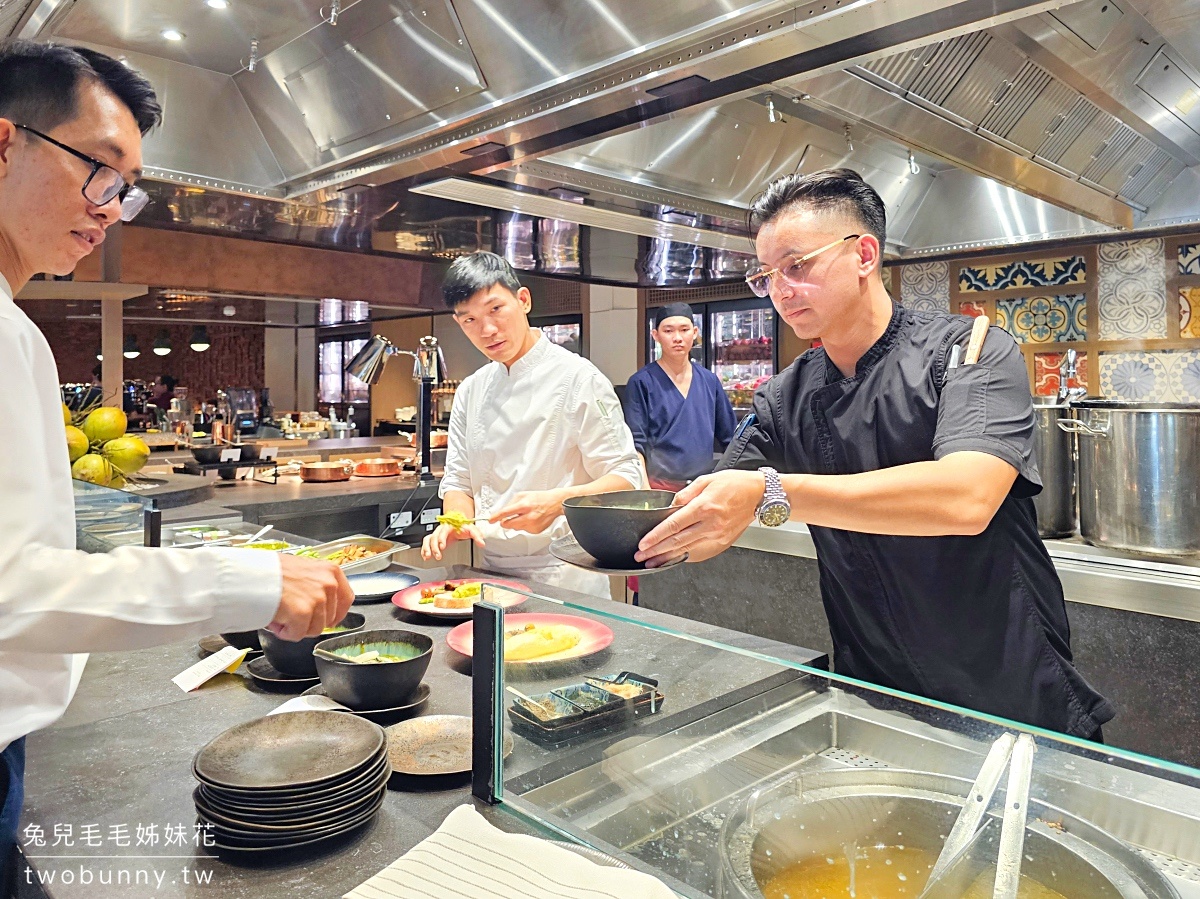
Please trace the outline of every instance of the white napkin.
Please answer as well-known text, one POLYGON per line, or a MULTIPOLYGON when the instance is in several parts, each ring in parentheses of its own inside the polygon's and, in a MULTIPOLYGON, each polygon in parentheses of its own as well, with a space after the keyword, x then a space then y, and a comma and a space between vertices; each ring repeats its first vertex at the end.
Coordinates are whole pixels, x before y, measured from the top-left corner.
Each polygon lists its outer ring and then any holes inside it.
POLYGON ((602 866, 540 838, 503 832, 486 821, 472 806, 466 804, 453 810, 435 832, 389 866, 345 895, 342 899, 676 899, 676 894, 656 879, 644 873, 602 866))

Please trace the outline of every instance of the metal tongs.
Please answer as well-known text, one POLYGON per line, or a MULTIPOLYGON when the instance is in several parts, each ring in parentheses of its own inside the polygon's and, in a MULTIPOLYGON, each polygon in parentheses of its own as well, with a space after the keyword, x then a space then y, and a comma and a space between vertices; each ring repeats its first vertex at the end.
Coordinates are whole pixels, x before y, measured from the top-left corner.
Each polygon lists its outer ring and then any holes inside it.
POLYGON ((997 861, 993 899, 1016 899, 1019 882, 1033 760, 1036 746, 1031 736, 1004 734, 992 746, 984 762, 931 872, 925 888, 917 899, 931 899, 938 895, 938 882, 956 865, 987 826, 983 820, 1005 769, 1009 772, 997 861))

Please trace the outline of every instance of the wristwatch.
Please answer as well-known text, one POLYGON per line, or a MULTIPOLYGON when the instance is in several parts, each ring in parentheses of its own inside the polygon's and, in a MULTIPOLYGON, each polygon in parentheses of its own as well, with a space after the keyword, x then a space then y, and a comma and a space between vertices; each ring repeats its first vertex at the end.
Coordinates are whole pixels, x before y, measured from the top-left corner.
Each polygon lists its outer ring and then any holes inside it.
POLYGON ((756 517, 759 523, 767 527, 777 527, 789 520, 791 513, 791 507, 787 496, 782 486, 779 474, 773 467, 761 467, 757 470, 764 475, 765 485, 763 497, 756 511, 756 517))

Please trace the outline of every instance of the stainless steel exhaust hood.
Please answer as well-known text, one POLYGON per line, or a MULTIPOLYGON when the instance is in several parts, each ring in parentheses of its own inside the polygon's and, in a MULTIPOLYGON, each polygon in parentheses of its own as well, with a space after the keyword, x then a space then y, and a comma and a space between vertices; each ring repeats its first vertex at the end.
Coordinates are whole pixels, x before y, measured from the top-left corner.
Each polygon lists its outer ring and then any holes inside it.
POLYGON ((740 252, 746 248, 739 224, 750 199, 772 176, 833 165, 857 167, 882 192, 891 218, 890 251, 899 255, 1200 221, 1200 28, 1200 0, 1088 0, 1073 4, 1016 0, 755 0, 680 0, 664 4, 611 0, 536 4, 514 0, 343 0, 335 22, 327 0, 258 0, 217 11, 192 0, 21 0, 0 10, 0 33, 87 43, 121 56, 147 73, 165 99, 166 122, 145 144, 149 176, 191 189, 273 198, 310 240, 342 244, 349 228, 360 247, 404 249, 395 233, 380 240, 380 214, 428 202, 401 189, 425 181, 424 193, 509 211, 536 201, 541 214, 602 228, 740 252), (548 192, 559 186, 587 195, 583 207, 555 200, 548 192), (183 33, 178 42, 163 39, 168 27, 183 33))

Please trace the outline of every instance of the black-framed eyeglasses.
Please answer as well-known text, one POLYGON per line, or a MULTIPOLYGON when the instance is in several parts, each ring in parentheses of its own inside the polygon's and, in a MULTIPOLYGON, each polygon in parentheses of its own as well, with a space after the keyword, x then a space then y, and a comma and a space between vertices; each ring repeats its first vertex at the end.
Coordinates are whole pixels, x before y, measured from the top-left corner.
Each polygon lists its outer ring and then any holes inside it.
POLYGON ((82 194, 92 204, 103 207, 119 197, 121 205, 120 219, 125 222, 131 221, 149 202, 149 195, 139 188, 126 182, 120 172, 104 163, 29 126, 14 123, 15 127, 25 131, 62 150, 67 152, 91 166, 91 171, 82 187, 82 194))
POLYGON ((795 289, 803 284, 803 271, 805 264, 817 256, 847 241, 859 238, 860 234, 852 234, 828 244, 800 257, 790 257, 787 263, 771 269, 763 269, 749 275, 745 279, 753 294, 760 297, 768 297, 771 279, 777 275, 795 289))

